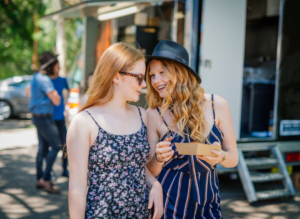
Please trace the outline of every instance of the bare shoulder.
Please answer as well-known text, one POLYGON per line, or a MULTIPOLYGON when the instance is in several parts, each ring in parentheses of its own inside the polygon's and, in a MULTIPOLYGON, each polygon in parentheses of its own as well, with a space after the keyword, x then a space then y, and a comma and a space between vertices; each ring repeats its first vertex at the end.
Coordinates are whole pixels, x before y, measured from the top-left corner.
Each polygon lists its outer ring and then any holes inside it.
POLYGON ((216 110, 224 110, 229 108, 228 102, 222 97, 218 95, 214 95, 214 102, 216 110))
POLYGON ((92 119, 90 115, 86 112, 84 111, 82 111, 75 115, 70 124, 69 130, 67 131, 77 131, 77 130, 81 132, 88 132, 92 129, 91 128, 95 126, 95 124, 92 119), (86 128, 81 128, 84 127, 86 128))
POLYGON ((148 108, 146 111, 148 118, 149 119, 157 119, 155 118, 159 117, 159 115, 156 109, 148 108))
POLYGON ((211 101, 211 94, 205 93, 204 95, 204 99, 207 100, 211 101))
POLYGON ((151 130, 157 130, 159 125, 158 122, 158 121, 162 121, 161 120, 160 116, 157 110, 155 109, 149 108, 146 110, 148 121, 148 128, 149 126, 151 130))

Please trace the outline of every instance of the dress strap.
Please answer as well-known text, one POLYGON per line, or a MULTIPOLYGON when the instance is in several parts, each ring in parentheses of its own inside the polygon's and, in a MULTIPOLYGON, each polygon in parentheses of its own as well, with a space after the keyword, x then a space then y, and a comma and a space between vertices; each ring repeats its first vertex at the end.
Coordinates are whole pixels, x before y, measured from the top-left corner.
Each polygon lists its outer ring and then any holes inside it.
POLYGON ((215 115, 214 102, 214 98, 213 94, 211 94, 212 108, 213 113, 214 125, 215 123, 215 115))
POLYGON ((142 115, 139 107, 137 106, 136 106, 138 109, 140 117, 142 124, 144 124, 143 121, 142 115))
POLYGON ((156 108, 159 114, 167 127, 169 129, 168 125, 164 119, 161 113, 161 112, 158 107, 156 108))
POLYGON ((91 113, 86 110, 83 110, 88 113, 94 121, 99 128, 101 127, 99 125, 91 114, 91 113))

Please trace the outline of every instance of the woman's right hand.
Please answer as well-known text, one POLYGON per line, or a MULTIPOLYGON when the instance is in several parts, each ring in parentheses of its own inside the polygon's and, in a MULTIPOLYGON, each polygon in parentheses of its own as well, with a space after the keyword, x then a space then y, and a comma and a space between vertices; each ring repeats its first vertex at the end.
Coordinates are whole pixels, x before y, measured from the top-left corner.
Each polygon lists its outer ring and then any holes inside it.
POLYGON ((171 143, 172 137, 170 137, 164 141, 160 142, 156 145, 156 157, 159 162, 165 162, 169 161, 172 157, 174 153, 174 150, 170 147, 171 143))

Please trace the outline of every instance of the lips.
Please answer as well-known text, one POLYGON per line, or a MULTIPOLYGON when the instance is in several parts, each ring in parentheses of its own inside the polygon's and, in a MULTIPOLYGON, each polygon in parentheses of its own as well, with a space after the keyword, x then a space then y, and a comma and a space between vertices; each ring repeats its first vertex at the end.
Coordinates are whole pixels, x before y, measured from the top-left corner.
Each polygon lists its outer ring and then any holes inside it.
POLYGON ((166 85, 161 85, 157 86, 158 91, 163 91, 165 89, 166 85))

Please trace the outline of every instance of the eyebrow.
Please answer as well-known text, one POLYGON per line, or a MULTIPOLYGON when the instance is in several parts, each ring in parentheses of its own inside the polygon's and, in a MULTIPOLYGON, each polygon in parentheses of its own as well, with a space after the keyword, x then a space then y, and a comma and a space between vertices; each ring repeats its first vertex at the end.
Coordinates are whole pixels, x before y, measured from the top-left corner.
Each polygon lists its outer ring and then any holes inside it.
MULTIPOLYGON (((161 68, 158 70, 159 72, 164 71, 164 70, 165 69, 161 68)), ((149 71, 149 74, 154 73, 154 72, 149 71)))

